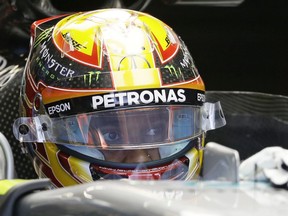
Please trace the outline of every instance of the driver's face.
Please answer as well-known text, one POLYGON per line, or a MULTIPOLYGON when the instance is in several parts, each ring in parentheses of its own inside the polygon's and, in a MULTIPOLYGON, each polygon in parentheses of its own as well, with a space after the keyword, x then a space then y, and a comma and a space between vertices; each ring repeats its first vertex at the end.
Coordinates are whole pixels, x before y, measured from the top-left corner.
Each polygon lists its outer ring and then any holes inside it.
POLYGON ((124 163, 135 163, 146 162, 160 159, 160 157, 158 149, 148 148, 140 149, 142 143, 149 144, 160 142, 166 137, 167 137, 168 129, 167 121, 163 121, 163 118, 168 118, 168 111, 166 110, 152 114, 147 111, 140 111, 127 110, 116 115, 106 116, 102 118, 92 119, 90 125, 90 138, 89 143, 101 142, 102 149, 101 152, 105 155, 105 160, 124 163), (112 147, 116 147, 124 144, 128 149, 129 145, 135 148, 132 150, 107 150, 109 146, 112 147))

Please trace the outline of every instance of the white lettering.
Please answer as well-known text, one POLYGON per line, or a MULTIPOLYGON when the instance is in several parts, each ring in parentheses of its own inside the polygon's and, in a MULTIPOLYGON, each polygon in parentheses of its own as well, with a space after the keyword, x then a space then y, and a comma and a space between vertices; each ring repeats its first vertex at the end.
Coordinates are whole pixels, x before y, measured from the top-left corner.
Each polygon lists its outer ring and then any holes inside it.
POLYGON ((115 103, 114 98, 116 97, 112 94, 107 94, 109 95, 104 95, 104 104, 105 108, 108 108, 115 107, 115 103))
POLYGON ((127 94, 127 99, 128 105, 132 105, 133 103, 137 105, 140 104, 139 99, 139 94, 136 92, 129 92, 128 96, 127 94))
POLYGON ((204 94, 198 93, 197 94, 197 100, 203 102, 205 102, 206 99, 204 94))
POLYGON ((65 76, 68 77, 72 77, 75 72, 76 71, 74 71, 70 69, 68 69, 68 71, 65 76))
POLYGON ((63 76, 65 76, 67 73, 67 68, 66 67, 62 67, 59 73, 63 76))
POLYGON ((154 97, 153 93, 147 90, 146 90, 142 92, 141 91, 140 98, 141 102, 145 103, 143 104, 148 104, 154 101, 154 97))
POLYGON ((166 101, 166 93, 164 89, 162 89, 161 94, 158 90, 154 90, 155 100, 154 98, 155 102, 155 103, 159 103, 159 101, 161 101, 165 103, 166 101))
POLYGON ((99 109, 99 106, 103 106, 103 108, 110 108, 118 106, 124 106, 129 105, 127 106, 143 104, 157 103, 155 104, 162 103, 173 102, 184 103, 186 100, 185 90, 183 89, 169 89, 169 91, 166 90, 168 89, 163 89, 159 90, 145 90, 141 92, 134 91, 128 92, 120 92, 102 95, 100 95, 92 96, 92 105, 93 109, 99 109))
POLYGON ((48 107, 48 111, 49 115, 53 115, 56 111, 56 113, 64 112, 68 110, 71 110, 71 107, 69 102, 65 103, 57 104, 58 105, 48 107))
POLYGON ((181 64, 182 68, 188 68, 193 60, 192 61, 191 56, 186 46, 185 48, 184 46, 183 51, 183 59, 184 60, 180 61, 180 66, 181 64))
POLYGON ((55 59, 52 59, 50 63, 49 65, 48 63, 48 68, 52 68, 55 64, 55 59))
POLYGON ((184 89, 179 89, 177 92, 177 94, 179 98, 178 97, 178 102, 185 102, 186 101, 186 97, 184 93, 185 93, 184 89))
POLYGON ((41 53, 40 57, 43 61, 47 63, 47 67, 50 69, 54 70, 54 71, 59 73, 61 76, 68 77, 72 77, 75 72, 75 71, 72 70, 66 67, 65 67, 54 59, 52 53, 51 55, 48 47, 47 49, 46 42, 44 42, 41 46, 40 55, 41 53))
POLYGON ((168 94, 167 102, 172 102, 170 101, 178 102, 177 96, 176 95, 173 89, 170 89, 169 93, 168 94))
POLYGON ((93 96, 92 99, 92 101, 93 109, 97 109, 98 105, 104 104, 103 103, 104 100, 102 96, 98 95, 97 96, 93 96))
POLYGON ((120 92, 122 93, 117 93, 116 92, 115 97, 120 99, 118 99, 119 105, 120 106, 124 106, 124 103, 127 101, 124 101, 124 97, 127 95, 126 92, 120 92))

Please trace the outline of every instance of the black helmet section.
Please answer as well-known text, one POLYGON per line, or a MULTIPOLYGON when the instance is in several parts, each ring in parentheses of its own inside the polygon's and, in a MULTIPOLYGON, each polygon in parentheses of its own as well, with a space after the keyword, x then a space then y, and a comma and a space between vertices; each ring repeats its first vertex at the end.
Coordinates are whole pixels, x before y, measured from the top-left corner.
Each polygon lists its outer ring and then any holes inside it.
POLYGON ((225 127, 220 128, 216 131, 210 131, 207 135, 206 140, 207 142, 212 141, 230 147, 239 151, 241 160, 243 160, 252 155, 269 146, 281 146, 288 149, 288 97, 286 96, 261 93, 252 92, 212 91, 206 91, 206 97, 208 101, 220 101, 224 112, 227 123, 225 127))

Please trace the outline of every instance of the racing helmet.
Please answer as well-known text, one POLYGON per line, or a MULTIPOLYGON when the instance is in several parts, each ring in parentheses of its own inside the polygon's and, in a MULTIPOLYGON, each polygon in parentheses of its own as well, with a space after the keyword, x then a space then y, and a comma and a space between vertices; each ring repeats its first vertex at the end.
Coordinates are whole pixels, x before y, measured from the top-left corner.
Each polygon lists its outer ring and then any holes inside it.
POLYGON ((182 180, 197 178, 201 169, 205 132, 222 126, 226 123, 219 103, 205 103, 205 87, 192 58, 185 44, 169 26, 156 18, 145 13, 126 9, 103 9, 94 11, 84 12, 44 19, 34 22, 31 28, 31 38, 30 51, 23 77, 20 99, 20 118, 16 119, 13 126, 14 135, 22 144, 31 156, 37 174, 41 177, 50 178, 56 187, 60 187, 103 179, 122 179, 161 180, 165 179, 182 180))

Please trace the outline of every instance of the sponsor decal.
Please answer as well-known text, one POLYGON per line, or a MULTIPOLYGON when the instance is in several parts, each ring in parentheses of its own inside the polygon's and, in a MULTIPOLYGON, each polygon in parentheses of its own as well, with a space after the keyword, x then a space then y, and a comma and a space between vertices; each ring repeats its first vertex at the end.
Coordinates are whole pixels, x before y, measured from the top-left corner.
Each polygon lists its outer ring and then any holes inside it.
POLYGON ((34 43, 33 47, 36 48, 40 43, 41 45, 41 42, 45 40, 49 40, 51 39, 51 35, 53 28, 54 27, 49 28, 40 33, 39 36, 38 35, 34 43))
POLYGON ((97 81, 99 80, 99 76, 101 73, 101 71, 92 71, 88 72, 88 74, 85 74, 84 77, 84 83, 89 86, 92 86, 92 81, 95 80, 93 81, 97 81))
POLYGON ((71 110, 71 107, 69 102, 67 102, 65 103, 57 104, 53 106, 50 106, 47 108, 49 115, 53 115, 54 113, 58 113, 65 112, 71 110))
POLYGON ((53 57, 55 56, 49 52, 49 48, 47 48, 46 44, 46 40, 42 45, 41 43, 41 49, 39 53, 39 57, 35 60, 37 61, 37 60, 39 61, 40 59, 45 62, 45 63, 47 70, 57 72, 55 73, 59 74, 64 77, 72 77, 75 72, 76 71, 72 70, 71 69, 64 66, 55 59, 53 57))
POLYGON ((176 44, 176 40, 172 35, 172 33, 168 33, 167 31, 167 35, 164 40, 165 40, 166 44, 164 45, 163 46, 159 40, 158 40, 157 36, 153 34, 153 32, 152 31, 152 35, 156 43, 157 52, 160 59, 163 64, 175 56, 179 48, 179 44, 177 42, 176 44))
POLYGON ((205 102, 205 98, 204 91, 191 89, 163 88, 165 89, 151 89, 130 91, 114 92, 104 94, 100 94, 75 98, 68 99, 44 105, 48 114, 52 117, 65 116, 77 114, 82 113, 86 113, 124 107, 126 108, 133 107, 143 106, 158 105, 190 105, 201 106, 205 102))
POLYGON ((91 22, 91 17, 96 13, 89 13, 76 17, 80 14, 66 17, 56 24, 52 35, 53 41, 56 46, 64 55, 73 60, 86 65, 98 68, 102 68, 102 50, 100 49, 102 41, 97 37, 95 37, 96 33, 99 29, 99 26, 95 25, 95 22, 91 22), (83 26, 85 26, 85 30, 83 30, 83 26))
POLYGON ((194 65, 193 62, 192 58, 189 51, 186 46, 183 46, 182 48, 183 58, 184 59, 180 60, 180 64, 182 68, 189 68, 191 64, 194 65))
POLYGON ((181 70, 182 69, 178 67, 178 71, 173 65, 167 65, 163 68, 168 69, 169 72, 171 76, 175 76, 177 78, 181 77, 182 75, 183 77, 183 74, 181 70))
POLYGON ((94 110, 112 108, 116 107, 130 106, 143 104, 176 103, 182 103, 186 101, 185 90, 183 89, 169 89, 168 92, 165 88, 160 90, 157 89, 153 90, 146 90, 139 92, 140 91, 122 92, 117 93, 102 95, 97 95, 92 97, 92 105, 94 110))
POLYGON ((200 101, 204 103, 206 101, 205 94, 201 93, 197 93, 197 101, 200 101))

